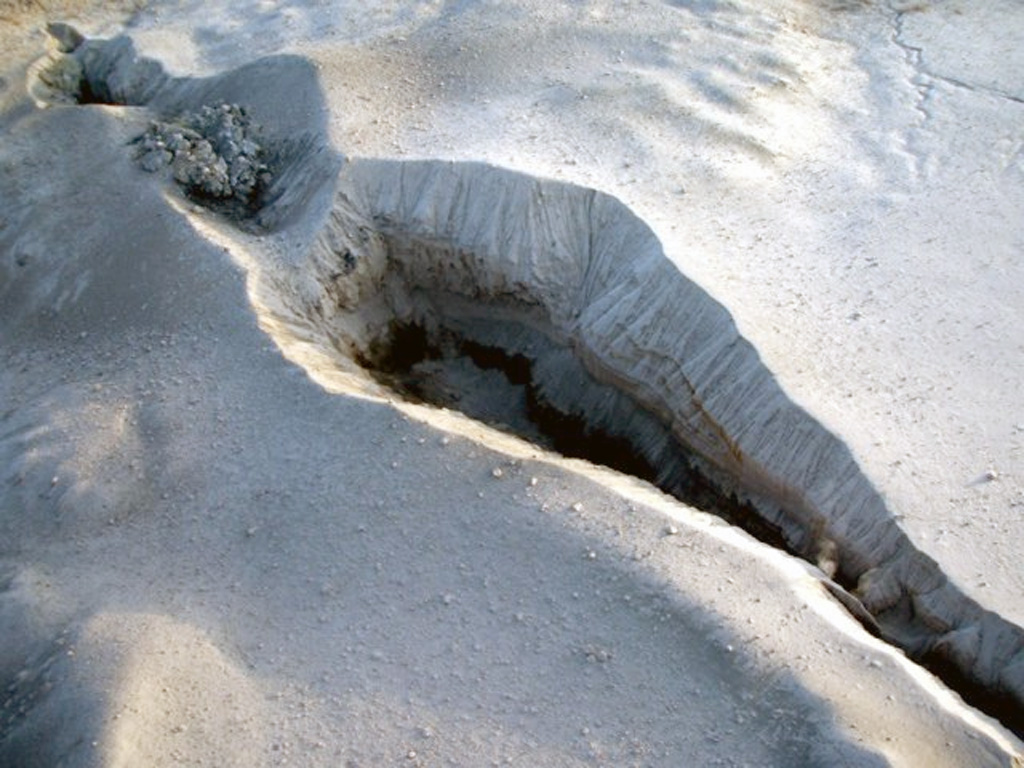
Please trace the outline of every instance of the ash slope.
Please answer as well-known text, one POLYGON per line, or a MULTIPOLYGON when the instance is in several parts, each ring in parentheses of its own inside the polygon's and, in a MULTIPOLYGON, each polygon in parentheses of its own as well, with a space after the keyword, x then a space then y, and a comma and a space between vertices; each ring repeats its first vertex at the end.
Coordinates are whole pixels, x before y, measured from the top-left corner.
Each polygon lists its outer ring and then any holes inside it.
MULTIPOLYGON (((942 710, 943 697, 894 656, 833 617, 792 568, 674 507, 686 526, 685 557, 658 551, 665 503, 647 498, 630 512, 617 494, 554 463, 509 462, 507 476, 544 475, 541 490, 496 486, 492 468, 506 459, 458 437, 451 452, 432 428, 409 425, 382 404, 324 394, 268 348, 241 288, 242 276, 131 168, 116 141, 136 129, 94 107, 25 115, 12 123, 6 157, 15 225, 3 252, 24 257, 3 275, 13 321, 5 325, 6 452, 14 471, 8 482, 5 619, 24 639, 11 654, 10 670, 19 681, 15 736, 42 739, 79 698, 98 703, 94 754, 84 739, 66 749, 83 765, 125 754, 145 760, 146 732, 157 733, 162 754, 218 758, 224 734, 203 710, 218 699, 237 708, 226 726, 238 760, 269 763, 299 751, 309 763, 325 748, 364 760, 476 755, 484 743, 497 759, 530 752, 535 764, 689 757, 702 748, 710 761, 727 749, 739 761, 876 764, 882 754, 896 764, 935 753, 936 732, 961 733, 968 715, 942 710), (874 703, 894 681, 915 692, 899 703, 901 734, 888 733, 874 703), (661 728, 607 725, 625 702, 638 713, 676 712, 661 728), (679 729, 678 691, 689 691, 723 728, 696 716, 679 729), (199 647, 191 668, 152 649, 178 642, 199 647), (71 637, 77 673, 50 663, 45 648, 63 648, 71 637), (173 699, 175 707, 147 709, 135 693, 153 689, 173 699), (65 135, 86 136, 99 151, 85 157, 60 142, 65 135), (607 710, 578 708, 580 690, 606 694, 607 710), (712 560, 743 578, 733 585, 707 577, 712 560), (556 661, 554 670, 519 666, 526 651, 556 661), (665 679, 663 659, 686 667, 660 689, 644 672, 665 679), (210 667, 221 670, 206 697, 191 696, 210 667), (850 742, 854 727, 871 735, 874 756, 850 742), (62 170, 42 187, 24 183, 41 169, 62 170), (861 699, 841 695, 852 676, 868 690, 861 699), (771 598, 764 614, 748 598, 758 590, 771 598), (583 498, 588 515, 563 514, 583 498), (770 659, 780 652, 795 660, 774 668, 770 659), (827 639, 828 653, 800 640, 827 639), (793 730, 792 712, 812 730, 793 730), (464 606, 455 622, 443 609, 464 606), (544 678, 575 683, 553 689, 544 678), (116 214, 96 201, 118 201, 116 214), (709 646, 711 662, 693 649, 709 646), (815 664, 801 667, 798 650, 815 664)), ((933 758, 963 764, 1005 763, 1006 736, 957 739, 933 758)))

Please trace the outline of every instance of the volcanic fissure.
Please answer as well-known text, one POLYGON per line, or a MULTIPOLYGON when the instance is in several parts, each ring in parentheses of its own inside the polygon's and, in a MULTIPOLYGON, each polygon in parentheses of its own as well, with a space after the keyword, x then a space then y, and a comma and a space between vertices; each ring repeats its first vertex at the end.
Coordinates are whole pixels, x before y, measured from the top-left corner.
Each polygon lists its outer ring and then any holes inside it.
POLYGON ((193 199, 240 200, 234 224, 269 235, 292 228, 315 233, 286 256, 264 254, 258 282, 282 324, 329 350, 341 366, 367 374, 403 396, 455 409, 562 453, 591 460, 650 481, 677 498, 744 527, 756 537, 816 563, 843 588, 836 592, 865 624, 939 673, 966 698, 1024 734, 1024 630, 977 604, 947 579, 938 564, 915 548, 845 445, 787 397, 724 308, 672 264, 651 229, 617 199, 593 190, 469 162, 342 160, 330 146, 314 69, 299 57, 274 57, 208 79, 170 78, 156 62, 137 56, 128 38, 88 42, 68 27, 51 28, 61 54, 38 75, 42 96, 141 106, 160 121, 130 149, 148 170, 174 166, 176 180, 193 199))
POLYGON ((476 163, 354 161, 342 172, 335 207, 308 259, 325 289, 313 322, 324 324, 338 349, 387 387, 405 397, 459 411, 568 456, 584 458, 650 482, 688 505, 716 514, 767 543, 819 565, 830 590, 868 630, 896 644, 951 683, 966 699, 1012 726, 1021 721, 1024 684, 1017 671, 1024 661, 1024 632, 970 600, 947 579, 937 564, 914 547, 844 444, 789 399, 736 328, 728 312, 668 262, 655 235, 619 201, 595 191, 529 177, 476 163), (975 641, 983 633, 1002 639, 996 666, 977 662, 993 650, 975 641))

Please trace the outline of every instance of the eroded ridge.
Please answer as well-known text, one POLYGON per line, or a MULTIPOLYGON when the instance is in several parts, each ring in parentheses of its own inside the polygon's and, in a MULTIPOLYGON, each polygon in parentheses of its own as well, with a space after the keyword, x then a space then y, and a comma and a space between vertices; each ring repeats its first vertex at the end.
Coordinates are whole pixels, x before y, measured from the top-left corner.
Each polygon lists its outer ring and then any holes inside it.
POLYGON ((913 546, 844 444, 788 399, 725 309, 670 264, 652 231, 616 199, 592 190, 539 179, 480 164, 360 160, 343 169, 336 205, 304 266, 319 275, 322 293, 309 303, 308 315, 347 356, 381 372, 400 390, 498 422, 529 437, 564 444, 650 479, 672 494, 741 523, 760 537, 813 561, 856 596, 885 637, 937 671, 975 703, 1013 725, 1024 711, 1024 631, 964 596, 933 560, 913 546), (522 406, 492 414, 471 389, 494 385, 496 371, 512 389, 499 398, 522 406), (489 384, 473 377, 490 373, 489 384))

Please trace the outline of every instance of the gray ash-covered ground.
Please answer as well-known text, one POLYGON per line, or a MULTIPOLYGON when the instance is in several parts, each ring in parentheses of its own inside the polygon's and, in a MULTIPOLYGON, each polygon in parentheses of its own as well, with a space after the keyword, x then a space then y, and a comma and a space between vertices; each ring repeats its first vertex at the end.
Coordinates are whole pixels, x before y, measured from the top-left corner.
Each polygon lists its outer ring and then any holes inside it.
POLYGON ((240 105, 224 103, 216 106, 206 106, 167 122, 154 121, 148 130, 136 140, 138 147, 137 160, 143 169, 153 173, 170 166, 176 180, 190 197, 198 202, 239 214, 254 211, 258 206, 260 193, 268 187, 271 177, 265 158, 265 151, 259 140, 259 130, 240 105))

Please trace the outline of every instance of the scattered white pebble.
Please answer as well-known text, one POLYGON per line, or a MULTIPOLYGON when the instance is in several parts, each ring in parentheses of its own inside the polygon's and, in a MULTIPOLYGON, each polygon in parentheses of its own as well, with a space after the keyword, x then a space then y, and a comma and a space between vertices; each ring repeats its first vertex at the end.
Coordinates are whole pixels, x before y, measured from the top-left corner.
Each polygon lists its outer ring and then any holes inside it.
POLYGON ((442 446, 446 446, 450 444, 450 439, 448 436, 444 436, 440 438, 439 442, 442 446))
POLYGON ((578 501, 571 505, 571 508, 573 511, 578 513, 583 511, 584 507, 582 503, 578 501))
POLYGON ((987 481, 992 481, 998 479, 999 475, 995 469, 988 469, 984 474, 984 479, 987 481))
POLYGON ((536 486, 538 483, 538 478, 534 476, 530 478, 529 483, 530 487, 536 486))
POLYGON ((492 469, 491 474, 495 479, 499 479, 503 477, 504 471, 500 467, 496 467, 492 469))
POLYGON ((585 555, 585 558, 589 560, 594 560, 598 557, 596 551, 592 550, 588 550, 585 555))
POLYGON ((680 531, 678 527, 674 525, 670 525, 665 528, 665 536, 674 536, 678 535, 680 531))
POLYGON ((586 660, 591 663, 599 663, 603 664, 611 661, 614 657, 613 651, 604 647, 593 645, 589 645, 583 648, 583 654, 586 660))

